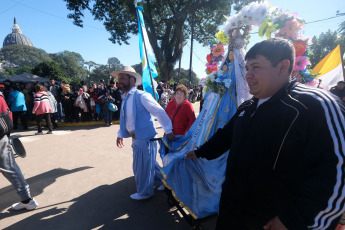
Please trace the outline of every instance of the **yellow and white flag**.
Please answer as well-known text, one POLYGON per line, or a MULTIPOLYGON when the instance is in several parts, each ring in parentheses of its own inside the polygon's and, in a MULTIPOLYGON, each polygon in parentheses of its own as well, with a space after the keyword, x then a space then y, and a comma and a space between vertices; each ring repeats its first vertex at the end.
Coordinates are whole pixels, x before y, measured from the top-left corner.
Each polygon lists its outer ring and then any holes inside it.
POLYGON ((321 74, 316 77, 321 80, 321 82, 320 87, 327 88, 325 89, 330 89, 331 87, 336 86, 338 81, 344 81, 343 69, 341 55, 340 49, 340 45, 339 45, 333 50, 315 66, 311 74, 315 74, 319 73, 321 74))

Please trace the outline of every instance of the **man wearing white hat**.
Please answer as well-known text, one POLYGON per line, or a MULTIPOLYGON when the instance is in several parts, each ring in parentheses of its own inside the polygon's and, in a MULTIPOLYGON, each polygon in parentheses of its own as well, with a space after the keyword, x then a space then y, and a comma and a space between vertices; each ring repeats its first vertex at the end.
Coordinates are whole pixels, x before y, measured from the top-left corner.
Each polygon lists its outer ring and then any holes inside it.
POLYGON ((173 141, 175 137, 172 131, 172 127, 171 120, 162 108, 149 93, 143 91, 137 90, 136 85, 140 85, 142 82, 141 76, 130 66, 124 66, 121 71, 111 73, 111 75, 118 78, 119 86, 124 93, 123 98, 120 119, 120 130, 118 131, 117 146, 120 148, 124 147, 123 138, 132 137, 133 159, 133 170, 136 183, 137 193, 131 195, 131 199, 139 200, 146 199, 154 195, 154 183, 161 183, 162 176, 159 172, 159 166, 156 161, 157 143, 155 142, 150 142, 150 139, 155 137, 157 133, 155 129, 154 120, 153 116, 156 117, 163 129, 169 141, 173 141))

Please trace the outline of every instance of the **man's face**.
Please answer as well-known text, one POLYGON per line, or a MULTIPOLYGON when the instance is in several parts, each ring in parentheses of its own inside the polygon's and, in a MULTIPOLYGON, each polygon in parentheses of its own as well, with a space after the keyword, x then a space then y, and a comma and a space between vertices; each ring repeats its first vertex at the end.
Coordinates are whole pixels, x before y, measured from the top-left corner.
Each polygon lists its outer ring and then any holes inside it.
POLYGON ((338 88, 342 90, 345 86, 345 84, 343 83, 338 83, 337 85, 337 89, 338 88))
POLYGON ((247 60, 246 64, 246 68, 247 72, 245 77, 248 84, 250 90, 250 94, 260 99, 264 99, 274 95, 285 83, 289 81, 289 75, 287 70, 282 72, 282 63, 284 62, 284 70, 286 67, 286 61, 289 63, 287 60, 283 61, 278 63, 276 67, 272 66, 271 62, 265 57, 261 55, 257 55, 256 57, 251 59, 247 60))
POLYGON ((130 79, 126 74, 122 73, 121 72, 118 76, 118 83, 121 90, 125 92, 129 91, 131 87, 130 80, 130 79))
POLYGON ((51 86, 54 86, 55 84, 55 80, 50 80, 49 82, 51 86))

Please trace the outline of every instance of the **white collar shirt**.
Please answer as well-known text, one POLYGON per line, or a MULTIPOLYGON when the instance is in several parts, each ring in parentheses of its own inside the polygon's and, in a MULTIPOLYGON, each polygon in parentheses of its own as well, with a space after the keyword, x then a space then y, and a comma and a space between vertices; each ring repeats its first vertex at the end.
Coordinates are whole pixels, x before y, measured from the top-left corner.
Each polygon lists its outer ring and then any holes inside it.
MULTIPOLYGON (((152 96, 148 93, 144 93, 141 97, 141 102, 145 108, 146 109, 150 112, 150 114, 157 118, 158 121, 162 127, 165 133, 168 134, 172 132, 172 124, 170 119, 164 110, 152 96)), ((134 94, 136 90, 137 90, 135 86, 127 93, 127 95, 123 94, 123 98, 127 97, 126 116, 126 128, 128 132, 131 132, 135 130, 135 118, 133 112, 134 94)), ((121 129, 119 129, 118 134, 118 138, 123 138, 123 134, 121 133, 121 129)), ((121 113, 125 112, 124 111, 123 109, 124 103, 122 103, 121 108, 121 113)))

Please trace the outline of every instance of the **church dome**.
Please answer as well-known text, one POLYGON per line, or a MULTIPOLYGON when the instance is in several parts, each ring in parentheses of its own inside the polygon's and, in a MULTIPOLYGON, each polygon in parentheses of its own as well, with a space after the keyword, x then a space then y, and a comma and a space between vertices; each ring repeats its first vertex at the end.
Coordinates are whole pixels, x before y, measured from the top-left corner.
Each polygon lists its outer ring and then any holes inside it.
POLYGON ((13 45, 25 45, 29 46, 34 47, 32 43, 29 38, 22 34, 22 31, 17 24, 16 18, 14 18, 14 24, 12 28, 12 33, 8 34, 5 38, 3 43, 3 47, 13 45))

